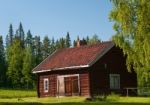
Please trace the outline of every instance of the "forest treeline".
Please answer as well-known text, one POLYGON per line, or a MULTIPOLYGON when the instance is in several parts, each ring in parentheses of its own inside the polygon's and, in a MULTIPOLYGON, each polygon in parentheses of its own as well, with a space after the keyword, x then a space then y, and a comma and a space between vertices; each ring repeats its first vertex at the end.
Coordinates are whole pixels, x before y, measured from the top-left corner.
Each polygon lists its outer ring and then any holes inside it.
MULTIPOLYGON (((4 44, 2 36, 0 36, 0 87, 7 88, 16 88, 31 89, 36 87, 36 75, 32 74, 32 69, 37 65, 44 59, 49 55, 53 53, 56 50, 62 48, 67 48, 76 46, 77 40, 71 41, 71 40, 69 32, 66 33, 65 37, 60 38, 58 39, 54 39, 54 37, 50 38, 47 36, 44 37, 42 41, 40 37, 41 36, 33 35, 29 29, 25 34, 23 27, 21 23, 20 22, 18 29, 14 32, 12 24, 10 24, 6 38, 6 44, 4 44)), ((99 42, 100 42, 100 40, 97 35, 93 35, 90 39, 87 35, 87 37, 82 39, 82 41, 84 41, 88 44, 93 44, 99 42)))

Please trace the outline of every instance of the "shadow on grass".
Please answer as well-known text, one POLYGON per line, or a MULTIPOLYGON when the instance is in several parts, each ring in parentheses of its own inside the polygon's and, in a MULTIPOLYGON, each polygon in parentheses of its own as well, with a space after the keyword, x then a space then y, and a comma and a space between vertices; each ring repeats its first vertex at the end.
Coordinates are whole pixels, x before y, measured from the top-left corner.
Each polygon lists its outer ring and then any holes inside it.
POLYGON ((0 105, 150 105, 150 103, 127 103, 117 102, 119 103, 113 102, 81 102, 83 103, 78 102, 74 102, 68 103, 70 102, 66 103, 26 103, 28 102, 22 103, 24 102, 20 103, 14 102, 15 103, 11 102, 12 103, 6 102, 0 102, 0 105))

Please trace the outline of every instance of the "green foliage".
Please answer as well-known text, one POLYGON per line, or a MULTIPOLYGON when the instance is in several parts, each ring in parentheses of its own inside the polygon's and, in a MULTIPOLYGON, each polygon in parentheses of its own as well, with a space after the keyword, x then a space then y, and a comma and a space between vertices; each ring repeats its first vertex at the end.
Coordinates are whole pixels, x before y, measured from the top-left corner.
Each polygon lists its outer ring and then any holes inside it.
POLYGON ((111 94, 107 96, 107 101, 118 101, 120 99, 120 95, 113 93, 111 93, 111 94))
POLYGON ((42 60, 42 44, 40 40, 40 36, 35 36, 33 40, 33 52, 34 50, 35 62, 34 60, 35 64, 34 66, 38 65, 42 60))
MULTIPOLYGON (((23 28, 21 22, 18 28, 14 38, 13 39, 12 43, 7 45, 6 48, 6 53, 8 69, 7 72, 7 82, 5 81, 7 83, 7 87, 20 88, 33 88, 34 82, 35 84, 35 79, 32 77, 34 77, 31 71, 36 64, 35 61, 34 48, 32 35, 29 29, 28 33, 27 31, 27 36, 25 40, 24 39, 24 33, 23 28)), ((10 33, 12 33, 12 25, 10 25, 9 33, 9 40, 10 38, 10 33)), ((37 51, 36 49, 35 51, 37 51)))
MULTIPOLYGON (((6 49, 5 47, 6 51, 5 53, 6 59, 5 58, 7 67, 6 69, 7 69, 6 73, 8 70, 8 64, 11 58, 11 50, 10 49, 13 43, 14 38, 13 35, 13 31, 12 24, 10 24, 9 30, 7 35, 6 36, 6 49), (11 42, 11 40, 12 40, 12 41, 11 42)), ((1 87, 7 86, 5 87, 10 86, 10 81, 9 81, 7 76, 5 74, 6 78, 6 81, 5 79, 6 85, 2 84, 3 86, 1 87)))
POLYGON ((23 57, 23 50, 21 46, 21 42, 17 37, 15 40, 14 38, 14 42, 10 48, 10 52, 11 56, 9 57, 8 68, 7 74, 9 79, 10 79, 13 85, 13 87, 18 88, 22 87, 21 86, 22 71, 23 57))
POLYGON ((24 49, 25 40, 24 42, 25 38, 24 39, 25 36, 23 28, 21 21, 17 30, 16 29, 16 33, 15 37, 19 39, 21 41, 21 45, 24 49))
POLYGON ((56 49, 55 41, 53 37, 50 44, 50 53, 48 54, 52 54, 56 49))
POLYGON ((30 31, 31 30, 28 30, 27 35, 25 41, 26 48, 27 46, 31 46, 32 48, 33 44, 33 40, 32 35, 30 31))
POLYGON ((148 78, 149 78, 150 72, 150 41, 149 43, 150 37, 150 1, 148 0, 111 0, 113 4, 113 8, 110 14, 110 18, 113 22, 114 20, 114 27, 113 27, 116 32, 116 33, 113 37, 114 42, 121 48, 122 48, 125 55, 127 55, 127 59, 126 62, 128 70, 130 71, 133 69, 137 72, 138 78, 139 87, 148 85, 150 82, 148 78))
POLYGON ((65 39, 64 38, 60 38, 59 42, 59 46, 58 49, 61 48, 65 48, 65 39))
POLYGON ((7 47, 11 45, 12 45, 13 41, 13 34, 14 36, 13 32, 13 28, 12 24, 10 24, 8 33, 6 37, 6 45, 7 47))
POLYGON ((90 40, 88 35, 86 38, 87 43, 89 43, 89 39, 90 40))
POLYGON ((42 51, 43 59, 45 59, 50 53, 50 41, 48 37, 49 36, 45 36, 42 44, 42 51))
POLYGON ((33 59, 33 58, 31 46, 29 46, 25 48, 25 52, 23 62, 23 66, 22 73, 23 77, 22 78, 22 82, 27 89, 32 88, 33 88, 33 81, 32 72, 31 72, 33 68, 33 62, 34 64, 33 59))
POLYGON ((71 41, 69 32, 67 32, 66 38, 65 42, 66 40, 65 44, 67 49, 68 48, 71 46, 71 41))
POLYGON ((97 36, 96 34, 91 37, 93 38, 89 38, 88 35, 86 39, 88 45, 97 44, 95 43, 101 42, 98 36, 98 34, 97 36))
POLYGON ((8 34, 6 36, 6 53, 5 51, 6 59, 7 63, 10 55, 9 52, 10 46, 12 46, 14 38, 13 29, 12 23, 11 25, 10 23, 8 34))
POLYGON ((56 49, 58 49, 65 48, 66 44, 65 46, 65 39, 63 38, 58 39, 60 40, 56 40, 56 49))
POLYGON ((75 39, 73 42, 73 46, 76 47, 77 45, 77 43, 75 39))
POLYGON ((77 45, 77 41, 79 40, 83 43, 88 45, 92 45, 98 43, 102 42, 101 41, 98 36, 98 35, 95 34, 91 37, 87 36, 86 38, 83 37, 81 41, 78 36, 77 40, 74 40, 73 42, 73 46, 76 47, 77 45))
POLYGON ((5 57, 5 53, 4 49, 2 36, 0 36, 0 86, 4 86, 1 84, 5 84, 6 76, 6 64, 5 57))

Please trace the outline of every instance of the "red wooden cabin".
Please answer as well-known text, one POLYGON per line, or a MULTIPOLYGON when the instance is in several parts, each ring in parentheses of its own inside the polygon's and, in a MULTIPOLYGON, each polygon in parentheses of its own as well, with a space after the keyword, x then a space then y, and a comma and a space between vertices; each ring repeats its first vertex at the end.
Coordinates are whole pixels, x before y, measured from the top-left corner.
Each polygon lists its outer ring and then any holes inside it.
POLYGON ((72 48, 66 48, 58 50, 48 57, 36 67, 33 69, 33 73, 37 73, 37 89, 38 95, 39 97, 52 96, 86 96, 88 97, 96 95, 107 94, 114 92, 121 94, 125 94, 125 89, 123 88, 132 87, 137 87, 137 80, 136 73, 134 72, 129 73, 127 70, 125 57, 123 55, 122 50, 115 46, 116 45, 112 42, 104 42, 93 45, 88 45, 80 46, 72 48))

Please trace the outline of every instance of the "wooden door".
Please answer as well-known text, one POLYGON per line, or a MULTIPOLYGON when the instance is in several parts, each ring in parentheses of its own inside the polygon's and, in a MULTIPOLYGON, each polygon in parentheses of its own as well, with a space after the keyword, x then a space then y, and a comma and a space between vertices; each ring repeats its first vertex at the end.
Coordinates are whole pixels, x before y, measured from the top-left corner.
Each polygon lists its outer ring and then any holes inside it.
POLYGON ((71 77, 64 77, 65 87, 65 95, 67 96, 78 95, 79 91, 78 82, 78 76, 73 76, 71 77))
POLYGON ((79 89, 78 82, 78 78, 79 77, 76 76, 72 77, 72 95, 79 95, 79 89))
POLYGON ((71 96, 72 94, 72 84, 71 86, 72 82, 71 84, 71 78, 69 77, 64 77, 65 87, 65 95, 67 96, 71 96))

